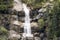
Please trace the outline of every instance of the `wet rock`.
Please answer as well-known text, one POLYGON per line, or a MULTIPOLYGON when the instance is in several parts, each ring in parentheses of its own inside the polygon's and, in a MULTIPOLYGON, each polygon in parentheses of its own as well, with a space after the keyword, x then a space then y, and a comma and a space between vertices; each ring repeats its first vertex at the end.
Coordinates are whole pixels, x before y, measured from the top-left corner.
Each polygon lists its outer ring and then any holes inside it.
POLYGON ((31 27, 38 27, 38 23, 36 22, 32 22, 31 25, 31 27))
POLYGON ((36 32, 37 33, 34 33, 35 38, 36 37, 39 37, 40 34, 36 32))
POLYGON ((34 37, 34 40, 40 40, 40 38, 38 37, 34 37))

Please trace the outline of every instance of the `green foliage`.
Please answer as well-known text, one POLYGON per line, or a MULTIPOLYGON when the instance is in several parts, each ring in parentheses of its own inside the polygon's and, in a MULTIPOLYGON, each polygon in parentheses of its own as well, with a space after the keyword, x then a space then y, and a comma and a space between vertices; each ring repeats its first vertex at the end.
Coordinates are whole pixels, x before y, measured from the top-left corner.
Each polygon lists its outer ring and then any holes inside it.
POLYGON ((38 8, 42 6, 42 2, 43 3, 48 0, 22 0, 22 2, 23 2, 34 8, 38 8))
POLYGON ((49 16, 50 16, 50 22, 52 23, 51 26, 49 24, 49 36, 47 37, 55 39, 54 37, 60 37, 60 29, 59 24, 60 26, 59 19, 60 21, 59 17, 60 11, 59 12, 60 8, 60 1, 59 0, 55 0, 54 2, 53 0, 53 8, 49 16))
POLYGON ((7 40, 8 39, 6 35, 0 35, 0 40, 7 40))
POLYGON ((39 23, 39 27, 42 28, 43 28, 44 24, 44 20, 43 19, 39 19, 38 21, 39 23))
POLYGON ((7 40, 8 32, 9 31, 2 26, 0 26, 0 32, 1 36, 0 34, 0 40, 7 40))
POLYGON ((13 4, 12 6, 13 0, 0 0, 0 10, 5 10, 13 6, 13 4))
POLYGON ((1 34, 5 34, 5 36, 8 32, 9 31, 2 26, 0 26, 0 32, 1 34))

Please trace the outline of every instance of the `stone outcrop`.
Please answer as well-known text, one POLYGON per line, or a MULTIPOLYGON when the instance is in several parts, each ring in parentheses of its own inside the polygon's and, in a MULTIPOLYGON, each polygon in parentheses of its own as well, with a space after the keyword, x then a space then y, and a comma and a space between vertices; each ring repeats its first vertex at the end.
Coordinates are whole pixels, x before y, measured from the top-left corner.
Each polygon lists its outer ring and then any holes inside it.
POLYGON ((15 39, 16 40, 20 39, 21 35, 20 37, 20 34, 19 34, 13 30, 10 30, 9 33, 9 38, 7 39, 14 40, 15 39))
POLYGON ((32 22, 31 25, 31 27, 38 27, 38 23, 36 22, 32 22))

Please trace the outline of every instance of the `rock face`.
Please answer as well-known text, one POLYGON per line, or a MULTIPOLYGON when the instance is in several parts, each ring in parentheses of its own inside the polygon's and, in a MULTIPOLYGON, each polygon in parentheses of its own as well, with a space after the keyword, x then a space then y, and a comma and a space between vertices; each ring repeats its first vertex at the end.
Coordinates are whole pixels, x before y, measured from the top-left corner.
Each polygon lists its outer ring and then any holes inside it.
POLYGON ((22 5, 21 0, 14 0, 14 5, 13 3, 14 7, 13 5, 13 10, 20 11, 22 10, 22 5))
POLYGON ((9 39, 13 39, 12 40, 15 38, 15 39, 19 39, 20 38, 20 34, 19 34, 13 30, 10 30, 9 33, 9 39))
POLYGON ((38 27, 38 23, 36 22, 32 22, 31 25, 31 27, 38 27))

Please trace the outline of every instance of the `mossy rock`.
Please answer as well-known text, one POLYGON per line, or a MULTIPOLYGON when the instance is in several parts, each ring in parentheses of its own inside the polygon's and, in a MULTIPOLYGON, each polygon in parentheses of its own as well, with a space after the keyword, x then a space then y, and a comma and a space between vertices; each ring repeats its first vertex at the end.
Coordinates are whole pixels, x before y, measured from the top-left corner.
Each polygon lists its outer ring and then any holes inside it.
POLYGON ((8 40, 7 36, 5 35, 0 35, 0 40, 8 40))
POLYGON ((8 34, 8 30, 6 29, 2 26, 0 26, 0 40, 7 40, 8 34))
POLYGON ((5 34, 9 33, 7 32, 9 31, 2 26, 0 26, 0 33, 5 34))
POLYGON ((34 9, 37 8, 42 7, 42 3, 43 3, 47 0, 22 0, 23 3, 25 3, 34 9))
POLYGON ((43 28, 44 24, 44 20, 42 19, 40 19, 38 20, 39 24, 39 28, 43 28))

